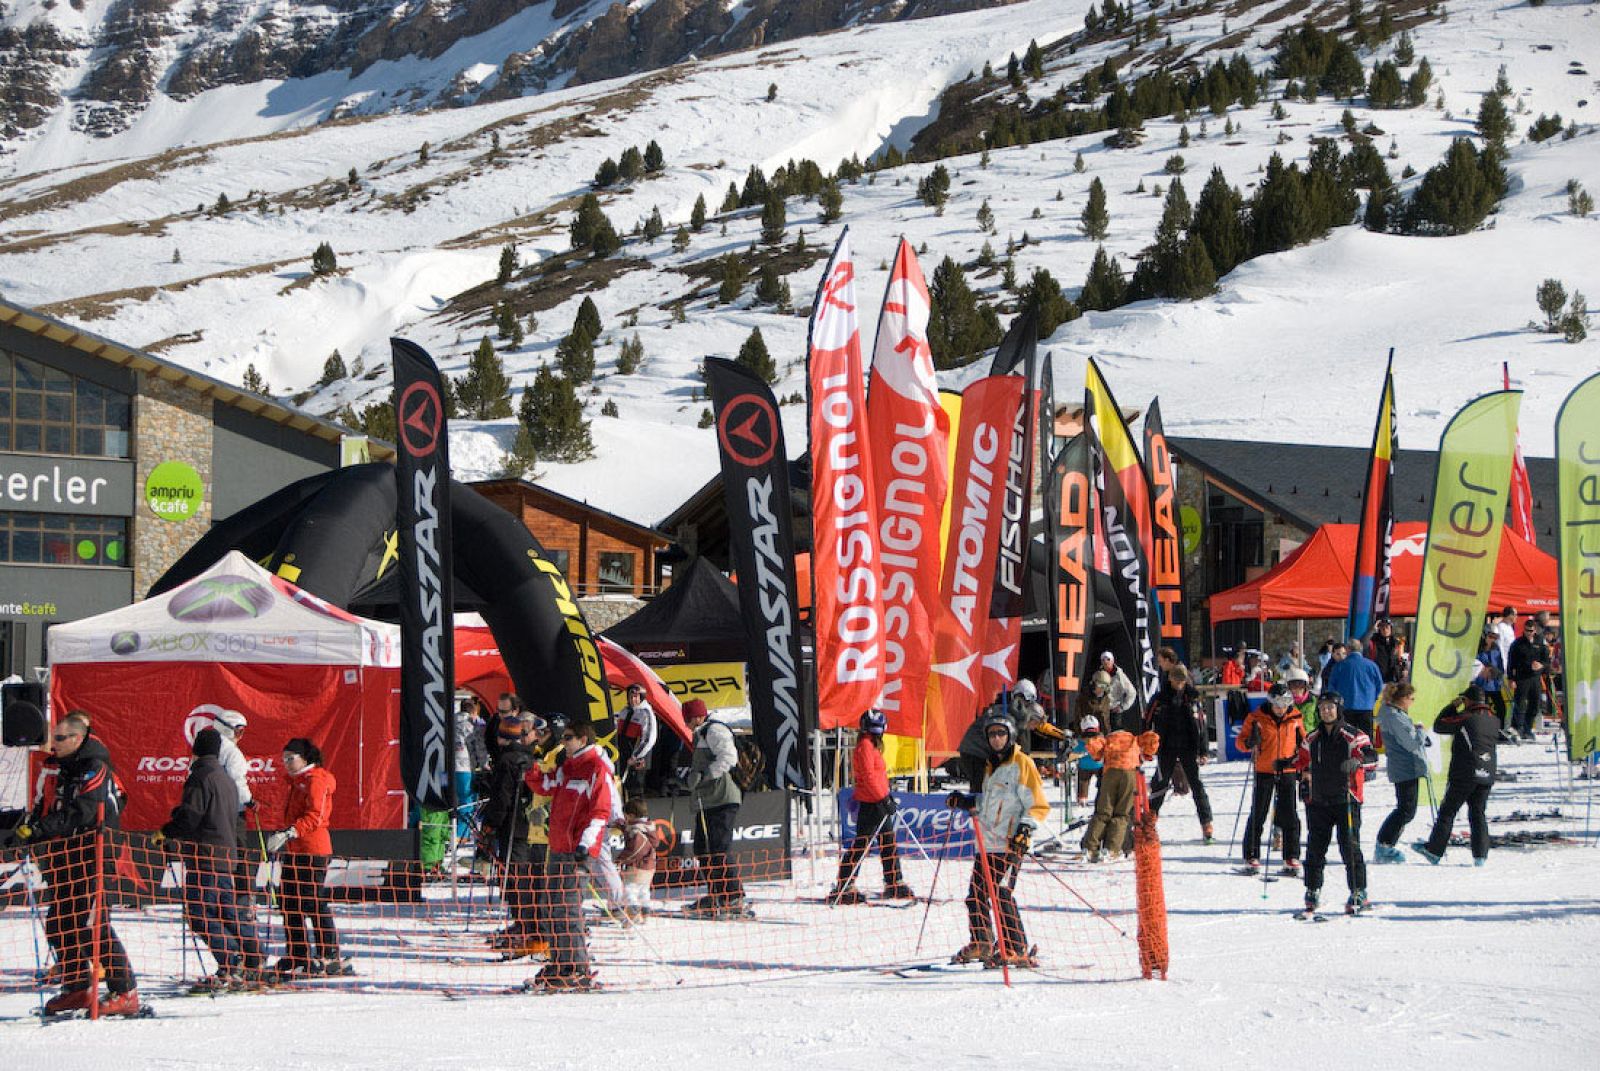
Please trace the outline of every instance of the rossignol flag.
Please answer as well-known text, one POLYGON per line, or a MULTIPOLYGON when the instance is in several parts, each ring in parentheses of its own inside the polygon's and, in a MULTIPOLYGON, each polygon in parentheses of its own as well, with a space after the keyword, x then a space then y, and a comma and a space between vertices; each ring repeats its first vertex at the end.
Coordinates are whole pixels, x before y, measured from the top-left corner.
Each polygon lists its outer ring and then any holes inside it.
POLYGON ((1565 703, 1568 721, 1569 759, 1582 760, 1600 751, 1600 373, 1585 380, 1569 394, 1558 414, 1555 431, 1557 468, 1561 630, 1565 703))
POLYGON ((1158 628, 1150 563, 1153 534, 1150 488, 1130 431, 1096 363, 1091 358, 1087 364, 1085 414, 1089 422, 1091 447, 1095 453, 1097 504, 1112 577, 1124 622, 1125 638, 1115 651, 1118 665, 1137 679, 1141 712, 1156 696, 1160 683, 1154 655, 1158 628))
POLYGON ((877 495, 866 413, 866 385, 858 323, 854 271, 847 230, 839 239, 819 285, 813 307, 808 344, 809 439, 812 474, 813 610, 819 727, 855 726, 862 712, 878 705, 884 685, 885 660, 877 495))
POLYGON ((1022 618, 1027 609, 1031 588, 1028 559, 1033 480, 1033 451, 1036 435, 1036 395, 1033 387, 1036 375, 1037 323, 1035 314, 1030 310, 1015 318, 997 350, 991 369, 991 375, 1021 373, 1024 386, 1008 441, 995 580, 990 602, 989 620, 982 646, 978 693, 980 702, 1016 683, 1022 618))
POLYGON ((402 660, 399 738, 402 779, 411 798, 422 808, 443 809, 455 806, 453 777, 454 737, 453 696, 454 681, 453 590, 449 457, 441 378, 433 359, 420 347, 401 339, 392 339, 392 351, 397 455, 395 467, 402 660))
MULTIPOLYGON (((1417 634, 1411 681, 1417 693, 1412 707, 1430 716, 1467 688, 1476 675, 1481 616, 1490 603, 1502 535, 1521 396, 1521 392, 1501 391, 1479 397, 1461 409, 1448 424, 1440 444, 1417 615, 1417 634)), ((1428 755, 1435 777, 1448 769, 1450 740, 1442 737, 1428 755)))
MULTIPOLYGON (((1518 535, 1529 543, 1537 543, 1532 517, 1532 496, 1530 480, 1521 445, 1519 428, 1516 443, 1510 489, 1509 527, 1518 535)), ((1502 362, 1503 389, 1510 390, 1509 362, 1502 362)))
POLYGON ((1052 601, 1050 615, 1053 646, 1053 685, 1058 714, 1071 721, 1087 675, 1092 671, 1089 647, 1095 621, 1092 542, 1094 516, 1088 435, 1082 432, 1069 440, 1053 458, 1047 486, 1045 508, 1051 519, 1052 601))
POLYGON ((880 314, 867 405, 869 444, 876 474, 884 611, 884 678, 881 703, 891 734, 921 737, 940 574, 940 530, 947 489, 949 421, 941 406, 926 331, 931 308, 927 288, 912 246, 902 238, 880 314))
POLYGON ((729 360, 708 357, 704 371, 714 409, 729 526, 730 554, 739 578, 738 593, 749 640, 747 670, 754 734, 766 760, 767 779, 773 788, 806 787, 800 641, 797 630, 799 604, 787 455, 777 405, 768 386, 757 376, 729 360))
POLYGON ((1388 616, 1392 579, 1391 557, 1394 525, 1393 486, 1397 435, 1391 349, 1386 369, 1372 444, 1358 532, 1347 621, 1347 636, 1354 638, 1366 638, 1377 619, 1388 616))
POLYGON ((1165 435, 1158 399, 1154 399, 1146 416, 1143 429, 1146 476, 1152 495, 1153 548, 1152 553, 1153 588, 1160 616, 1160 643, 1173 649, 1181 663, 1187 665, 1186 629, 1187 623, 1184 600, 1182 537, 1176 493, 1176 474, 1165 435))
POLYGON ((964 390, 954 445, 955 460, 949 498, 950 516, 940 591, 940 615, 936 623, 926 722, 926 750, 935 756, 952 754, 979 707, 979 658, 987 626, 994 579, 1010 440, 1024 385, 1020 376, 1004 375, 981 378, 964 390))

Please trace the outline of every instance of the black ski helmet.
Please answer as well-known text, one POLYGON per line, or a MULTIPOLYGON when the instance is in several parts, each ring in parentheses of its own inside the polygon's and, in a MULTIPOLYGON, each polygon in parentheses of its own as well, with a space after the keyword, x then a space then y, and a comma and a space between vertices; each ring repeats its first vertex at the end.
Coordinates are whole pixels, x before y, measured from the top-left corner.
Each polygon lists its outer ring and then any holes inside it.
POLYGON ((882 711, 874 708, 868 710, 862 714, 859 720, 859 728, 861 732, 873 735, 883 735, 887 730, 887 720, 882 711))
POLYGON ((568 715, 559 712, 546 714, 544 718, 545 725, 550 735, 558 740, 571 726, 571 720, 568 715))
POLYGON ((1293 698, 1287 685, 1280 681, 1272 684, 1268 691, 1269 702, 1273 708, 1280 711, 1288 709, 1293 703, 1293 698))
POLYGON ((986 744, 991 729, 1002 728, 1006 733, 1006 743, 999 749, 988 743, 989 750, 994 759, 1001 762, 1008 760, 1015 745, 1016 731, 1015 725, 1009 716, 998 710, 992 710, 983 720, 982 727, 986 744))
POLYGON ((1322 692, 1317 701, 1317 708, 1319 712, 1324 705, 1332 705, 1336 710, 1336 718, 1342 718, 1345 702, 1343 697, 1339 692, 1330 690, 1322 692))

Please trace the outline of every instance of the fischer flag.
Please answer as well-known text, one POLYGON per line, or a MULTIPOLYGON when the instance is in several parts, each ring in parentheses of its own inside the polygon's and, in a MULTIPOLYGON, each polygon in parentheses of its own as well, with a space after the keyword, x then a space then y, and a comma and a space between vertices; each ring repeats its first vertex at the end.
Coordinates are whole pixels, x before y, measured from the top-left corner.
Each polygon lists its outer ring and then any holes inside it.
POLYGON ((1090 647, 1095 619, 1092 538, 1095 529, 1088 435, 1082 432, 1068 441, 1053 459, 1046 491, 1045 509, 1051 520, 1051 605, 1049 616, 1052 643, 1053 687, 1058 714, 1071 721, 1088 675, 1095 667, 1090 664, 1090 647))
POLYGON ((1367 636, 1378 618, 1385 617, 1389 612, 1392 577, 1391 559, 1394 523, 1393 491, 1395 455, 1397 448, 1391 349, 1374 434, 1359 526, 1347 624, 1347 635, 1361 640, 1367 636))
POLYGON ((867 422, 865 376, 858 323, 853 264, 847 229, 833 251, 814 300, 808 346, 809 432, 812 475, 813 609, 819 726, 824 729, 855 725, 862 712, 878 705, 884 685, 885 661, 877 496, 867 422))
POLYGON ((396 460, 398 556, 402 660, 401 679, 400 743, 402 780, 411 798, 423 809, 449 809, 455 805, 453 774, 454 738, 453 591, 449 456, 440 374, 431 357, 419 345, 393 338, 392 349, 397 456, 396 460))
POLYGON ((1095 361, 1088 360, 1085 411, 1091 430, 1091 444, 1096 456, 1100 532, 1109 555, 1110 574, 1117 590, 1125 631, 1124 643, 1115 652, 1118 665, 1137 673, 1141 711, 1155 698, 1160 682, 1154 656, 1158 624, 1150 565, 1153 530, 1149 485, 1130 431, 1095 361))
POLYGON ((1022 616, 1028 608, 1030 589, 1028 560, 1036 397, 1033 387, 1036 370, 1037 319, 1031 309, 1016 318, 998 348, 990 374, 1014 374, 1020 367, 1024 386, 1008 440, 995 580, 990 602, 990 615, 982 648, 978 693, 980 701, 1016 683, 1022 616))
POLYGON ((1004 375, 980 378, 963 391, 960 419, 956 435, 954 471, 949 494, 950 520, 940 592, 940 613, 935 628, 926 725, 926 750, 931 754, 952 754, 980 706, 978 662, 986 632, 994 582, 1010 440, 1024 385, 1020 376, 1004 375))
POLYGON ((926 331, 931 304, 922 272, 909 242, 901 240, 880 314, 867 403, 868 441, 876 469, 884 612, 884 679, 880 706, 887 718, 890 734, 921 738, 940 572, 940 524, 947 494, 949 421, 940 403, 926 331))
POLYGON ((1165 435, 1158 400, 1154 399, 1146 416, 1143 430, 1145 446, 1144 462, 1152 499, 1153 544, 1151 562, 1155 597, 1160 616, 1160 642, 1174 650, 1181 664, 1188 664, 1185 639, 1186 623, 1182 569, 1182 544, 1176 496, 1176 477, 1165 435))
MULTIPOLYGON (((1529 476, 1521 445, 1519 427, 1516 440, 1510 488, 1510 501, 1508 526, 1525 541, 1538 545, 1531 514, 1533 501, 1529 476)), ((1508 362, 1503 362, 1503 389, 1511 390, 1508 362)))
POLYGON ((1600 373, 1586 378, 1564 401, 1556 417, 1555 446, 1557 467, 1560 616, 1564 693, 1569 759, 1580 762, 1600 751, 1600 373))
POLYGON ((704 373, 715 412, 732 560, 739 578, 738 595, 748 637, 747 673, 754 734, 766 761, 766 775, 771 788, 806 787, 808 780, 804 757, 798 591, 787 454, 778 409, 768 386, 757 376, 729 360, 707 358, 704 373))

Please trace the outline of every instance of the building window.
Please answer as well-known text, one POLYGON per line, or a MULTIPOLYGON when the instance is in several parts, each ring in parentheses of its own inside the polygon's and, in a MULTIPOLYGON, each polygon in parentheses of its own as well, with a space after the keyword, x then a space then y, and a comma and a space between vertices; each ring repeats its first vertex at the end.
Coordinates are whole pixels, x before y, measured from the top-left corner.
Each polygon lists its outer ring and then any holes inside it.
POLYGON ((613 591, 621 591, 632 592, 635 587, 634 576, 635 554, 631 552, 601 552, 598 556, 598 571, 599 587, 602 592, 613 591))
POLYGON ((130 396, 0 349, 0 450, 30 453, 128 458, 131 421, 130 396))
POLYGON ((127 567, 127 518, 121 518, 31 513, 0 513, 0 563, 127 567))
POLYGON ((564 549, 550 549, 545 552, 546 557, 560 572, 563 577, 570 581, 568 570, 570 555, 569 551, 564 549))

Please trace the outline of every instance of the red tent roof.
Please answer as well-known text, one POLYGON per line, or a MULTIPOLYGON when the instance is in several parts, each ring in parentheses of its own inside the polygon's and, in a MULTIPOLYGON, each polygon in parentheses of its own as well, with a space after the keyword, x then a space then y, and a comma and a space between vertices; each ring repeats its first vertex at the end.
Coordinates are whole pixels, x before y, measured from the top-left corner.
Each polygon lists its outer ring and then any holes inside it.
MULTIPOLYGON (((1347 615, 1358 529, 1357 524, 1329 524, 1319 527, 1308 540, 1268 572, 1251 581, 1211 596, 1208 601, 1212 623, 1236 620, 1341 619, 1347 615)), ((1496 610, 1509 604, 1522 612, 1558 609, 1558 575, 1556 559, 1509 530, 1505 529, 1489 604, 1496 610)), ((1424 522, 1396 524, 1391 552, 1392 580, 1390 613, 1395 616, 1414 616, 1417 609, 1427 528, 1424 522)))

